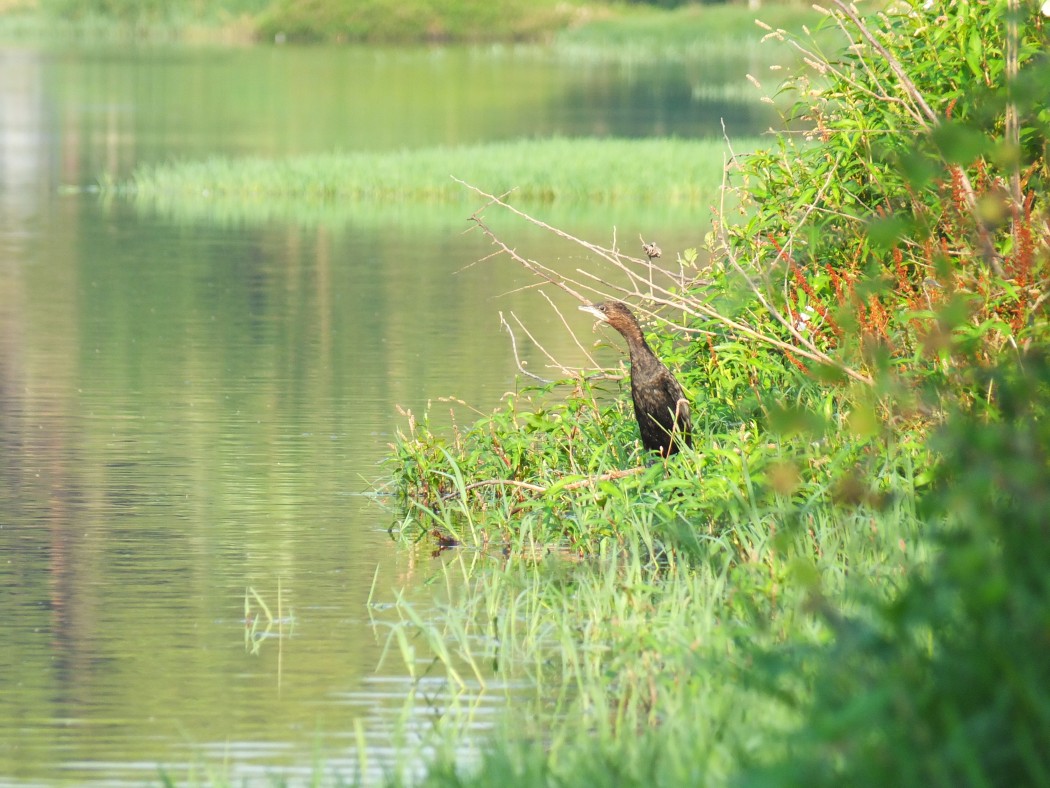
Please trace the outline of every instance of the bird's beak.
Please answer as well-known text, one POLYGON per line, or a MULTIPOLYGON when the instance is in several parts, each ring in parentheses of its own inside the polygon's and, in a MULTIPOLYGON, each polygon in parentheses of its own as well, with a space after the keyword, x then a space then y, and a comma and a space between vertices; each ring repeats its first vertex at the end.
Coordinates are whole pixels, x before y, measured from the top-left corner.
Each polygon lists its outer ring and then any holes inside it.
POLYGON ((594 305, 583 305, 578 308, 582 311, 588 312, 599 320, 608 322, 605 314, 594 305))

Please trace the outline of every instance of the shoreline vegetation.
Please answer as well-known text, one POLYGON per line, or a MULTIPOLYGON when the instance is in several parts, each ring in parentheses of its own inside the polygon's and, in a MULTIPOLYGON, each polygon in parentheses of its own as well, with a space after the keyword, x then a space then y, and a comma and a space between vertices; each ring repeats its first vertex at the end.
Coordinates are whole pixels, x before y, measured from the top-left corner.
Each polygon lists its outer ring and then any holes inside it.
MULTIPOLYGON (((789 119, 810 129, 808 145, 786 134, 735 162, 733 198, 709 238, 709 263, 698 264, 696 250, 680 250, 658 268, 640 254, 579 240, 580 252, 613 269, 610 277, 558 275, 519 245, 507 225, 540 226, 526 211, 487 197, 473 221, 506 259, 534 274, 557 321, 581 302, 626 299, 649 319, 649 341, 691 394, 695 446, 663 461, 640 452, 622 368, 561 368, 559 378, 506 397, 500 409, 452 432, 433 431, 427 413, 407 414, 390 462, 403 505, 401 535, 454 549, 477 589, 436 623, 409 619, 398 638, 422 637, 475 664, 522 670, 536 689, 536 702, 496 732, 473 767, 460 766, 446 736, 424 785, 958 785, 1050 783, 1050 572, 1050 222, 1046 194, 1050 121, 1042 87, 1050 77, 1046 20, 1034 9, 1001 2, 949 10, 901 5, 863 19, 847 3, 831 0, 827 25, 844 39, 827 53, 805 36, 795 40, 804 60, 782 89, 798 99, 789 119), (478 568, 478 553, 504 556, 498 569, 478 568)), ((528 338, 527 322, 517 323, 515 344, 528 338)), ((460 662, 436 655, 450 672, 460 662)))
MULTIPOLYGON (((257 157, 233 158, 226 157, 140 166, 125 180, 102 179, 96 186, 102 199, 129 199, 139 211, 176 220, 226 223, 289 221, 301 226, 338 225, 372 216, 379 222, 413 209, 414 222, 432 221, 438 228, 461 222, 478 206, 479 195, 470 187, 485 188, 521 207, 555 206, 589 227, 605 226, 616 215, 642 225, 657 226, 672 216, 691 215, 700 223, 710 222, 711 207, 719 201, 729 149, 723 140, 552 138, 372 153, 344 152, 272 159, 257 157)), ((734 141, 737 154, 759 147, 760 138, 734 141)))
POLYGON ((269 44, 380 44, 385 45, 539 43, 574 52, 600 51, 603 56, 681 58, 726 42, 757 44, 765 32, 753 23, 757 16, 773 27, 797 32, 821 18, 808 4, 790 0, 751 10, 744 4, 665 4, 679 7, 661 8, 654 5, 575 0, 506 0, 496 3, 474 0, 406 3, 402 0, 376 0, 366 3, 340 1, 304 3, 293 0, 224 0, 212 4, 190 0, 10 0, 0 3, 0 41, 46 43, 76 41, 84 45, 112 43, 230 45, 269 44))

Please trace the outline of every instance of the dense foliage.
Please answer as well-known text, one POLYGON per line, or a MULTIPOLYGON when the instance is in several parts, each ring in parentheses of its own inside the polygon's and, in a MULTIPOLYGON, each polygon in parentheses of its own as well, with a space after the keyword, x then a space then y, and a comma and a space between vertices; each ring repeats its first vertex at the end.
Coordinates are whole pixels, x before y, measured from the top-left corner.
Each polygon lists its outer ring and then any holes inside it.
POLYGON ((107 19, 120 23, 143 24, 177 21, 188 18, 207 20, 226 18, 238 15, 261 13, 272 0, 221 0, 215 3, 204 0, 40 0, 39 4, 45 12, 56 18, 74 22, 88 18, 107 19))
POLYGON ((800 143, 785 135, 777 148, 751 158, 744 167, 747 219, 726 227, 728 252, 749 260, 751 271, 761 271, 761 294, 789 320, 790 341, 827 352, 845 367, 864 369, 881 380, 956 395, 967 393, 966 371, 1047 341, 1047 323, 1042 312, 1047 270, 1045 206, 1039 201, 1050 175, 1044 155, 1050 116, 1044 97, 1047 37, 1042 17, 1025 13, 1013 50, 1018 75, 1007 82, 1007 4, 1001 1, 987 6, 953 5, 941 18, 926 10, 880 16, 878 25, 836 59, 808 52, 812 70, 789 81, 782 90, 798 97, 792 119, 810 130, 800 143))
MULTIPOLYGON (((604 689, 576 678, 587 703, 559 717, 564 727, 541 748, 504 741, 480 766, 479 782, 678 784, 734 781, 777 784, 1036 784, 1050 780, 1050 677, 1043 657, 1050 628, 1048 559, 1050 369, 1046 360, 1050 233, 1046 201, 1048 125, 1045 20, 1033 10, 999 2, 901 8, 863 20, 844 4, 826 22, 848 36, 848 45, 825 55, 812 43, 795 41, 809 67, 781 87, 797 97, 789 122, 801 132, 782 135, 769 150, 740 158, 732 176, 741 200, 737 217, 723 216, 711 239, 712 265, 700 272, 683 252, 680 276, 648 301, 683 316, 684 345, 654 334, 656 351, 680 370, 696 413, 696 450, 655 465, 637 452, 629 406, 600 394, 588 379, 513 396, 501 411, 446 440, 414 420, 395 448, 395 473, 408 507, 403 525, 408 533, 438 532, 443 542, 505 546, 511 555, 533 545, 568 545, 581 554, 607 556, 613 544, 637 562, 588 563, 573 572, 574 598, 547 584, 534 589, 536 610, 584 640, 576 667, 604 689)), ((460 769, 435 767, 434 783, 462 781, 460 769)))
POLYGON ((1050 360, 1043 350, 1026 355, 1022 367, 1012 361, 977 375, 975 385, 996 390, 997 416, 989 420, 985 408, 962 408, 953 413, 934 438, 940 462, 935 485, 923 501, 923 516, 940 553, 923 577, 917 577, 894 600, 872 605, 873 619, 836 621, 836 643, 819 656, 813 699, 806 702, 808 720, 796 735, 798 747, 768 774, 770 781, 827 785, 1042 785, 1050 781, 1050 667, 1044 653, 1050 642, 1050 531, 1050 360))

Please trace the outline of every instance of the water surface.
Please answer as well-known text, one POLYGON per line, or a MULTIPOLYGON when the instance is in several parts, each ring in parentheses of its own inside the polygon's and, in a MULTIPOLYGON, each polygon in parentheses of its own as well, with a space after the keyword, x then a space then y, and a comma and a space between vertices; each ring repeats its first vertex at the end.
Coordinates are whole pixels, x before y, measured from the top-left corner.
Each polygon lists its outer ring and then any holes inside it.
MULTIPOLYGON (((390 539, 396 513, 381 504, 388 444, 404 421, 396 406, 448 420, 446 396, 485 411, 520 384, 498 313, 532 314, 538 339, 570 361, 574 343, 519 272, 507 263, 470 265, 490 250, 455 206, 357 206, 337 219, 309 223, 188 220, 151 213, 83 191, 101 175, 123 178, 139 163, 216 154, 280 155, 338 149, 375 150, 543 135, 717 135, 728 117, 742 135, 762 129, 769 119, 743 104, 698 99, 696 73, 742 75, 730 68, 566 63, 535 50, 173 49, 151 50, 0 51, 0 624, 0 783, 141 783, 158 777, 248 780, 270 775, 354 774, 364 746, 372 769, 390 768, 440 713, 441 678, 412 678, 397 650, 385 651, 399 593, 425 611, 445 583, 441 561, 390 539)), ((667 250, 700 243, 707 210, 698 207, 674 212, 555 212, 544 217, 596 240, 656 233, 667 250)), ((493 682, 472 694, 470 721, 480 733, 517 687, 493 682)), ((573 252, 522 226, 514 238, 559 264, 578 265, 573 252)), ((539 370, 544 359, 527 347, 523 355, 539 370)))

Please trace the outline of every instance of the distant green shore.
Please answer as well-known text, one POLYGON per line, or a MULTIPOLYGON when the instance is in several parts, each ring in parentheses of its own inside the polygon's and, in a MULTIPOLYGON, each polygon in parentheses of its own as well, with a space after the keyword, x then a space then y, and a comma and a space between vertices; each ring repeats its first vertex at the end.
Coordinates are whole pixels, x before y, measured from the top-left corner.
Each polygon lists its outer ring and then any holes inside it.
POLYGON ((181 0, 0 0, 0 41, 76 41, 86 43, 104 42, 234 44, 266 43, 393 44, 446 43, 541 42, 577 47, 610 46, 631 52, 667 55, 686 54, 698 45, 715 40, 758 40, 765 32, 754 24, 757 17, 772 26, 796 31, 820 18, 809 5, 792 2, 774 3, 755 11, 744 4, 682 4, 673 9, 651 5, 575 0, 504 0, 498 3, 481 0, 373 0, 367 4, 335 0, 307 3, 290 0, 224 0, 209 3, 181 0))

